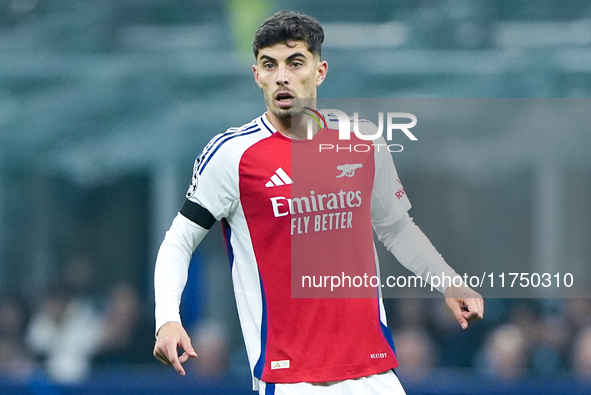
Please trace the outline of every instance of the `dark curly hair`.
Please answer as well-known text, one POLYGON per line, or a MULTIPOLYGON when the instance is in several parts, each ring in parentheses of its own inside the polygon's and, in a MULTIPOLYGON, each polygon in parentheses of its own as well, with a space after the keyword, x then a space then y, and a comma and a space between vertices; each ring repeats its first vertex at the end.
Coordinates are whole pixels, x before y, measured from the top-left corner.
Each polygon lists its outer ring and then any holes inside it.
POLYGON ((290 41, 301 41, 305 43, 308 49, 312 54, 321 56, 321 45, 324 39, 324 33, 322 28, 318 22, 312 17, 305 14, 293 11, 279 11, 264 21, 255 34, 253 42, 253 51, 256 59, 261 49, 280 43, 286 44, 290 41))

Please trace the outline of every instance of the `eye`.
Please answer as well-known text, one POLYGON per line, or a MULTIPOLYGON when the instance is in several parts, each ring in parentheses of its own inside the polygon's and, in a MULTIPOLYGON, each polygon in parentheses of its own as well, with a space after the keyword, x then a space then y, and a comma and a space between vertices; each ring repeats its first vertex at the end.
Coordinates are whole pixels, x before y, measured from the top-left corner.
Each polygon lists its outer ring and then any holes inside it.
POLYGON ((271 70, 275 68, 275 65, 274 64, 270 62, 267 62, 263 64, 263 68, 267 70, 271 70))
POLYGON ((296 68, 302 67, 303 65, 303 63, 299 61, 295 61, 291 63, 291 67, 296 68))

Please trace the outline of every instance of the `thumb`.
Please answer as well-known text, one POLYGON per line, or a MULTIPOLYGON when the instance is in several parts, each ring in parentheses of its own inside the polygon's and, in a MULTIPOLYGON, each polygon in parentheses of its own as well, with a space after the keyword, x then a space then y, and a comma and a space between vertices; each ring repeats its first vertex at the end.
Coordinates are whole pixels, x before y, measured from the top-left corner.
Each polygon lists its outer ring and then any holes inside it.
POLYGON ((183 349, 188 356, 192 357, 197 357, 197 354, 192 346, 190 338, 187 336, 181 340, 180 344, 183 349))

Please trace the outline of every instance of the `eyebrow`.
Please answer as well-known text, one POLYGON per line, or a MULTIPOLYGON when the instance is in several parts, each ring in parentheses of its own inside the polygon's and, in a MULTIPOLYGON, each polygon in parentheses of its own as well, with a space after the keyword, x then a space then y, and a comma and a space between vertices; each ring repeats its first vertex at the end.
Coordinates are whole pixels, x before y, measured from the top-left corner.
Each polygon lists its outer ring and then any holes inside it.
MULTIPOLYGON (((306 57, 303 53, 299 52, 297 52, 287 57, 287 59, 285 60, 289 61, 294 59, 298 57, 302 57, 306 59, 306 57)), ((267 55, 262 55, 259 60, 260 61, 264 60, 268 60, 273 62, 277 62, 278 61, 274 58, 267 55)))

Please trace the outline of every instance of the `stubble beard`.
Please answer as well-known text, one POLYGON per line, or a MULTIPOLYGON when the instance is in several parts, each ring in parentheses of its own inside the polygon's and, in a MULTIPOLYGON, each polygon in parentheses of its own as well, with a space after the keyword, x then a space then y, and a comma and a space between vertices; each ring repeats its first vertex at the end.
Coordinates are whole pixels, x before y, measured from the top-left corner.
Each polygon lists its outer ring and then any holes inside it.
POLYGON ((292 108, 286 109, 280 109, 274 108, 276 109, 271 109, 271 112, 278 118, 285 121, 291 120, 292 114, 292 108))
POLYGON ((288 121, 292 119, 292 116, 297 116, 303 113, 304 107, 303 109, 302 104, 298 99, 294 99, 294 104, 289 108, 284 109, 276 107, 274 101, 274 97, 267 97, 267 106, 273 115, 280 119, 284 121, 288 121))

